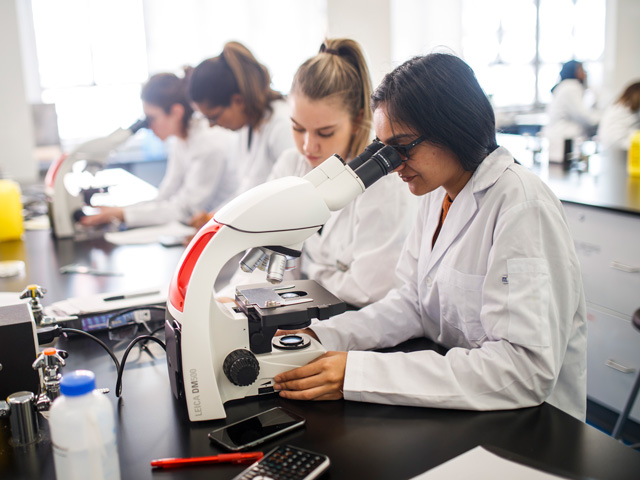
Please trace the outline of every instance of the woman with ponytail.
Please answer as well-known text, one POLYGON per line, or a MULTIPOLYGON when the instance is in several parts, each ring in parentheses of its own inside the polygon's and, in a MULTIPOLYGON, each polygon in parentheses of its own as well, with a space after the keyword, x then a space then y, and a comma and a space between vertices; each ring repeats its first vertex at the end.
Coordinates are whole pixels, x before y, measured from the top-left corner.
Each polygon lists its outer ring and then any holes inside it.
MULTIPOLYGON (((353 308, 359 308, 382 298, 394 285, 394 270, 409 225, 410 205, 413 201, 398 177, 390 175, 378 181, 343 209, 333 213, 321 231, 305 241, 299 268, 302 275, 317 282, 343 300, 353 308)), ((361 153, 372 140, 372 114, 369 102, 372 89, 368 68, 360 46, 351 39, 331 39, 323 43, 318 54, 302 64, 295 75, 289 98, 291 110, 290 126, 296 147, 284 152, 275 165, 270 179, 288 176, 303 176, 335 153, 346 161, 361 153)), ((238 272, 233 278, 229 288, 245 283, 254 283, 260 280, 238 272)), ((232 292, 227 288, 219 294, 229 296, 232 292)))
MULTIPOLYGON (((194 70, 189 83, 189 94, 196 107, 208 120, 211 126, 218 125, 226 129, 239 132, 239 144, 234 157, 234 162, 239 173, 239 184, 236 190, 236 195, 266 181, 277 158, 285 150, 294 145, 289 126, 289 114, 286 102, 281 94, 271 88, 271 79, 267 68, 259 63, 248 49, 238 42, 228 42, 220 55, 203 61, 194 70)), ((211 215, 203 212, 191 221, 197 227, 202 226, 211 215)))
POLYGON ((138 227, 165 223, 176 220, 185 223, 195 214, 203 209, 215 209, 228 201, 235 191, 237 176, 235 166, 229 156, 234 143, 235 135, 221 128, 210 129, 204 120, 194 118, 187 91, 189 70, 186 70, 183 79, 171 73, 162 73, 152 76, 144 86, 141 93, 143 108, 149 127, 157 137, 166 142, 168 153, 166 173, 160 185, 156 199, 125 207, 102 207, 98 214, 81 218, 81 223, 85 225, 98 225, 115 220, 124 221, 128 227, 138 227))

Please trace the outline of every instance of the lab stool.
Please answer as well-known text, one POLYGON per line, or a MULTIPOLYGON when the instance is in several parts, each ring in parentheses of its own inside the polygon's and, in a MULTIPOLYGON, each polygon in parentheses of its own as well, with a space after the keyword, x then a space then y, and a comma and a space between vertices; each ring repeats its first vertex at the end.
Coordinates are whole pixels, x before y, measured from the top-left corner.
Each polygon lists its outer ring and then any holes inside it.
MULTIPOLYGON (((624 426, 629 416, 631 409, 633 406, 640 388, 640 368, 637 373, 630 393, 623 409, 617 421, 612 433, 612 437, 617 440, 620 440, 624 426)), ((632 319, 632 324, 636 329, 640 331, 640 308, 634 312, 632 319)), ((631 447, 636 448, 640 447, 640 444, 636 444, 631 447)))

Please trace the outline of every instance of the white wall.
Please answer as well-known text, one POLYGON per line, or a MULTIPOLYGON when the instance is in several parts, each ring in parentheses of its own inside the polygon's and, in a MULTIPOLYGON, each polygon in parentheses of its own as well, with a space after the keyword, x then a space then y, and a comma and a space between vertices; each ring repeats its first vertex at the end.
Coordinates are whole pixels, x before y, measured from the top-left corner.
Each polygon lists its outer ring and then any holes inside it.
POLYGON ((379 84, 383 76, 393 68, 391 60, 391 0, 327 0, 327 38, 347 37, 357 41, 363 48, 366 54, 374 88, 379 84))
POLYGON ((26 99, 20 33, 18 28, 19 22, 18 3, 23 0, 0 0, 0 58, 2 58, 2 73, 0 77, 0 174, 6 178, 11 178, 22 183, 28 183, 35 182, 37 178, 37 164, 34 153, 33 127, 30 107, 26 99))
POLYGON ((601 103, 605 105, 615 100, 622 92, 627 85, 640 80, 640 0, 608 0, 606 16, 606 31, 604 61, 604 74, 603 91, 600 97, 601 103))
POLYGON ((392 60, 395 67, 414 56, 427 54, 436 51, 445 51, 461 56, 462 24, 461 0, 449 0, 445 2, 434 0, 392 0, 392 60))

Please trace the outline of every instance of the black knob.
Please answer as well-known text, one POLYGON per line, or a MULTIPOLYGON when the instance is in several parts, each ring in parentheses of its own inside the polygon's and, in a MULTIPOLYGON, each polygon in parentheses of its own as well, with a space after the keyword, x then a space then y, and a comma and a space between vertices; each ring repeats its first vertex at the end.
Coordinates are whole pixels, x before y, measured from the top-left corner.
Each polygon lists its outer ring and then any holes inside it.
POLYGON ((238 349, 228 354, 223 363, 223 371, 229 380, 234 384, 238 386, 247 386, 253 383, 258 377, 260 369, 259 363, 254 354, 248 350, 238 349))

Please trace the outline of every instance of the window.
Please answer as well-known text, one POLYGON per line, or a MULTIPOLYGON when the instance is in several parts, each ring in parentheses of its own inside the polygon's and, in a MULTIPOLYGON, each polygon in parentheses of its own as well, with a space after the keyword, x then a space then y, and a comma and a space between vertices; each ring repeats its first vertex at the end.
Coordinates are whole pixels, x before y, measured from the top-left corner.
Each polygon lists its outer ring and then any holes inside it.
POLYGON ((58 129, 65 148, 84 140, 109 134, 118 127, 126 127, 142 115, 140 88, 150 75, 165 71, 181 74, 185 65, 195 66, 204 59, 219 54, 226 41, 235 40, 244 43, 271 72, 274 88, 287 93, 295 71, 304 60, 316 53, 324 37, 326 21, 326 0, 269 0, 236 0, 232 2, 215 0, 31 0, 43 103, 55 103, 58 117, 58 129))
POLYGON ((143 11, 141 0, 112 0, 108 1, 76 0, 55 1, 47 0, 32 0, 34 26, 43 103, 55 103, 58 117, 58 128, 62 141, 73 143, 82 139, 105 135, 121 126, 127 126, 142 115, 139 97, 140 86, 147 76, 143 11))
POLYGON ((589 84, 601 85, 603 72, 602 59, 604 50, 605 0, 485 0, 481 1, 463 0, 462 9, 462 55, 475 71, 480 82, 496 107, 520 107, 525 106, 540 107, 551 100, 551 88, 556 84, 562 63, 572 59, 582 61, 589 76, 589 84))

